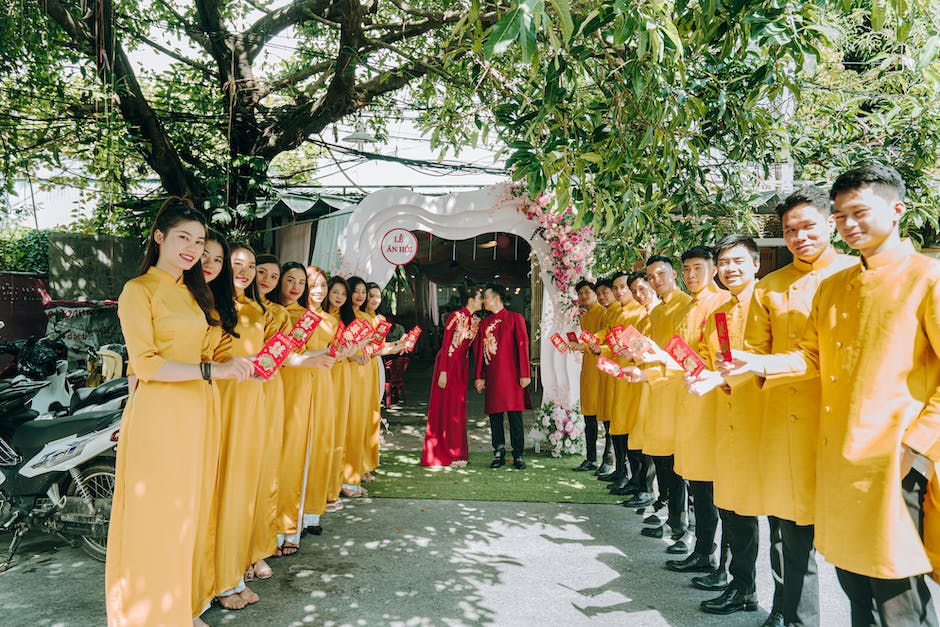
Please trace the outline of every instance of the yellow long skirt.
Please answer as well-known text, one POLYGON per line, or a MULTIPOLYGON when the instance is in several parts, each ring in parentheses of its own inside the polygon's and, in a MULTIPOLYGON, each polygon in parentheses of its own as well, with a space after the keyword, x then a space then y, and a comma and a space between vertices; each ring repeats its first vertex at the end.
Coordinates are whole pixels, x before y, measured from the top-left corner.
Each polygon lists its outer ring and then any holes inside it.
POLYGON ((361 475, 363 471, 363 459, 365 436, 369 424, 373 419, 372 396, 369 392, 370 386, 374 384, 373 377, 373 369, 370 362, 363 366, 353 363, 349 366, 349 384, 350 390, 348 412, 348 417, 345 434, 345 445, 343 469, 343 483, 348 485, 357 486, 361 484, 361 475))
POLYGON ((379 466, 381 419, 381 407, 382 391, 379 387, 380 378, 378 369, 383 367, 381 359, 377 357, 372 359, 372 369, 370 386, 371 394, 371 410, 366 426, 362 461, 363 473, 375 470, 379 466))
POLYGON ((330 496, 328 490, 332 483, 329 474, 335 447, 336 410, 333 379, 329 371, 318 369, 312 371, 312 397, 313 401, 308 439, 309 445, 309 453, 303 507, 304 513, 321 515, 325 513, 325 506, 330 496))
POLYGON ((351 391, 350 382, 350 371, 354 364, 346 359, 332 366, 331 375, 333 385, 335 414, 334 431, 335 436, 332 459, 330 464, 329 479, 327 497, 329 501, 338 497, 343 481, 345 445, 351 391))
POLYGON ((290 535, 298 532, 298 520, 301 506, 304 462, 307 448, 307 435, 309 431, 312 385, 311 370, 304 368, 285 368, 282 375, 283 379, 285 406, 285 414, 282 440, 281 457, 279 462, 278 533, 290 535))
POLYGON ((271 556, 276 552, 277 546, 279 495, 279 475, 284 427, 285 408, 283 380, 279 370, 264 385, 264 410, 261 415, 268 423, 268 429, 265 438, 257 499, 258 504, 251 537, 250 554, 252 563, 271 556))
POLYGON ((216 595, 236 586, 251 563, 250 543, 258 504, 257 497, 264 451, 263 444, 268 428, 268 422, 265 417, 263 382, 254 380, 236 382, 224 380, 219 382, 222 405, 222 432, 218 495, 218 510, 216 544, 216 595))
POLYGON ((197 526, 205 513, 200 511, 204 489, 202 477, 205 467, 208 426, 213 418, 213 399, 208 384, 202 381, 170 383, 140 381, 124 412, 117 453, 115 491, 112 505, 105 579, 109 625, 177 626, 191 623, 193 616, 193 573, 197 526), (167 434, 173 434, 175 449, 171 452, 158 444, 166 440, 167 434))
POLYGON ((194 617, 199 616, 211 601, 215 592, 215 547, 217 527, 217 488, 220 457, 221 419, 221 401, 218 385, 211 385, 212 408, 207 423, 207 432, 203 472, 200 478, 202 482, 202 494, 200 498, 200 514, 197 527, 194 557, 192 613, 194 617))

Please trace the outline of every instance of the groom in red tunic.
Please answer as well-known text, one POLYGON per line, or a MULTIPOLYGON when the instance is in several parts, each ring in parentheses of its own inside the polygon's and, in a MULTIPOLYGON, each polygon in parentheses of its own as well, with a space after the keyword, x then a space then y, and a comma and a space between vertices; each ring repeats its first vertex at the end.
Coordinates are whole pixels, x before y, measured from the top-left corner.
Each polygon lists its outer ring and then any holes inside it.
POLYGON ((503 307, 507 289, 503 285, 489 284, 484 292, 484 308, 491 313, 480 325, 476 340, 475 355, 475 387, 478 392, 485 392, 485 411, 490 417, 492 443, 495 457, 490 467, 497 468, 505 464, 504 412, 508 414, 514 467, 520 470, 526 468, 523 460, 524 438, 522 412, 525 407, 524 388, 530 384, 529 342, 524 317, 503 307))

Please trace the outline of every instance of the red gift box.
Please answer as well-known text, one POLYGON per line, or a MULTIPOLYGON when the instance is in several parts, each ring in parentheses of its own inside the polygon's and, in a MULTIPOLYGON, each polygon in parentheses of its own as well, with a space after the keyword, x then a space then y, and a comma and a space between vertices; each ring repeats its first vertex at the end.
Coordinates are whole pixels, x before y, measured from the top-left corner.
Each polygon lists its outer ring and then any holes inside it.
POLYGON ((265 345, 255 358, 252 360, 252 364, 257 374, 263 379, 268 380, 293 350, 295 346, 293 340, 282 332, 277 332, 265 345))
POLYGON ((568 347, 564 337, 562 337, 560 333, 555 333, 549 338, 552 344, 560 353, 564 353, 568 352, 568 347))
POLYGON ((299 348, 304 347, 314 331, 322 320, 322 317, 308 309, 300 318, 288 334, 296 347, 299 348))
POLYGON ((616 378, 624 378, 626 374, 621 366, 609 358, 603 356, 599 356, 596 361, 596 365, 598 369, 607 374, 616 378))
POLYGON ((727 315, 723 312, 715 313, 715 319, 716 329, 718 337, 721 357, 724 362, 729 363, 732 361, 729 330, 728 331, 727 315))
POLYGON ((680 366, 687 373, 694 377, 703 371, 706 367, 704 360, 678 335, 674 335, 665 346, 665 350, 680 366))

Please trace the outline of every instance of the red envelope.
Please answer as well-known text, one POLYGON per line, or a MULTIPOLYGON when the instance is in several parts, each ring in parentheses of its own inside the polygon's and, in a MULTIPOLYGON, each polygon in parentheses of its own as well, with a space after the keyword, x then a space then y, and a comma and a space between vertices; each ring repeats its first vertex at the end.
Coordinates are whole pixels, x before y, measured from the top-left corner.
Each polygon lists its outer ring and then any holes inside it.
POLYGON ((412 352, 416 346, 417 341, 422 332, 421 328, 418 326, 416 326, 410 330, 406 336, 404 347, 404 352, 412 352))
POLYGON ((278 332, 269 340, 258 354, 251 362, 257 374, 263 379, 268 380, 281 365, 294 348, 293 340, 282 332, 278 332))
POLYGON ((720 350, 720 356, 724 362, 729 363, 732 361, 730 341, 727 319, 727 315, 723 312, 715 313, 715 321, 720 350))
POLYGON ((316 328, 322 320, 322 317, 308 309, 300 318, 288 334, 297 348, 303 347, 307 342, 316 328))
POLYGON ((550 338, 551 343, 559 352, 564 354, 568 352, 568 348, 567 344, 565 340, 559 333, 554 333, 550 338))
POLYGON ((625 330, 623 334, 624 341, 630 351, 636 355, 640 355, 649 352, 653 352, 653 346, 651 341, 636 329, 633 325, 629 325, 625 330))
POLYGON ((597 336, 589 332, 582 330, 581 335, 580 333, 579 340, 583 343, 590 344, 591 342, 598 343, 598 339, 597 336))
POLYGON ((330 343, 329 352, 331 356, 335 357, 339 351, 343 348, 343 334, 345 330, 345 326, 341 320, 338 323, 336 331, 333 338, 330 343))
POLYGON ((574 343, 579 341, 578 334, 573 331, 569 331, 566 335, 568 342, 574 343))
POLYGON ((626 374, 621 366, 608 358, 603 356, 599 356, 596 361, 596 365, 598 369, 607 374, 616 378, 624 378, 626 374))
POLYGON ((380 320, 376 325, 374 331, 374 337, 373 342, 379 344, 384 343, 388 333, 394 325, 386 320, 380 320))
POLYGON ((622 325, 616 325, 610 329, 606 337, 606 342, 618 356, 625 354, 627 345, 623 338, 624 328, 622 325))
POLYGON ((666 352, 682 367, 684 371, 694 377, 703 371, 706 367, 704 360, 678 335, 674 335, 664 347, 666 352))

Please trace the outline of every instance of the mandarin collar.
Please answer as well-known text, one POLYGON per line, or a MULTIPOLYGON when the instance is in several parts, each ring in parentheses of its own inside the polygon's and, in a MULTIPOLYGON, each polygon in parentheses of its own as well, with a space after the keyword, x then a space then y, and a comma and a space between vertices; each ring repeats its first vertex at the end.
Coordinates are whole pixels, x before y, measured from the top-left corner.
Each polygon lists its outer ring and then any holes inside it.
POLYGON ((896 246, 887 250, 867 258, 862 257, 862 266, 864 270, 874 270, 893 265, 916 253, 916 252, 910 240, 905 238, 896 246))
POLYGON ((179 278, 175 279, 170 273, 154 265, 149 267, 146 273, 162 281, 172 283, 179 285, 183 285, 183 275, 181 274, 179 278))
POLYGON ((743 303, 749 303, 753 294, 756 285, 756 281, 752 281, 752 283, 740 293, 736 295, 732 293, 731 296, 736 305, 739 305, 743 303))
POLYGON ((808 263, 795 257, 792 262, 793 266, 798 270, 805 273, 820 270, 828 266, 835 261, 838 255, 835 249, 830 245, 814 262, 808 263))
POLYGON ((722 290, 715 282, 714 279, 709 281, 708 285, 703 289, 697 293, 693 295, 693 300, 697 301, 713 295, 719 294, 722 290))

